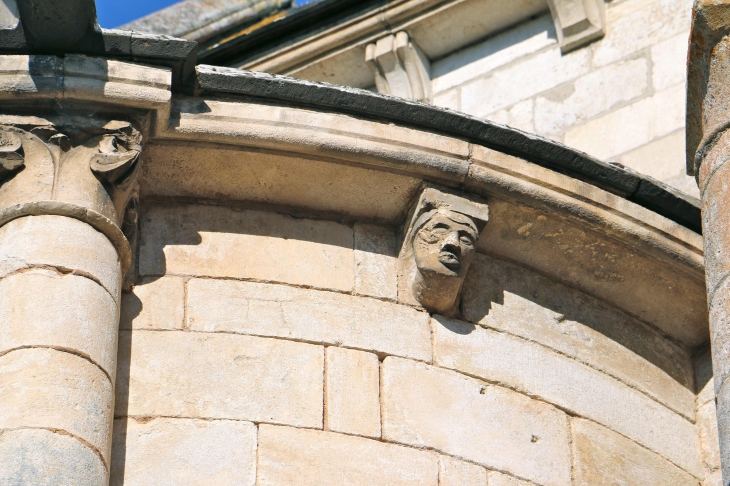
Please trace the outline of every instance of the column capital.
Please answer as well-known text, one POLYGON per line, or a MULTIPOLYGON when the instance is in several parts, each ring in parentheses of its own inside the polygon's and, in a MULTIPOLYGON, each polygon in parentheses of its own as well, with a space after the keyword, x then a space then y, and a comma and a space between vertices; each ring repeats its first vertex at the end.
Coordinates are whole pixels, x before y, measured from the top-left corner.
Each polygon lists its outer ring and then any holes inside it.
POLYGON ((82 220, 107 236, 117 250, 123 271, 129 268, 131 261, 130 240, 136 237, 138 197, 138 185, 142 136, 140 131, 129 121, 69 117, 45 124, 36 118, 34 127, 21 117, 17 125, 0 125, 0 226, 19 217, 35 215, 60 215, 82 220))

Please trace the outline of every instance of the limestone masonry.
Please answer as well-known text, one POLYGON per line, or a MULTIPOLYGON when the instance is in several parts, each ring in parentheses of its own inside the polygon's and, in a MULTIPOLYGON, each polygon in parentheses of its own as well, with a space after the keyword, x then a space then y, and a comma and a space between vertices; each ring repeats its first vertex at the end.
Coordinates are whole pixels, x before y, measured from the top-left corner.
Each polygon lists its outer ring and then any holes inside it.
POLYGON ((681 0, 376 0, 325 0, 298 8, 285 1, 187 0, 119 31, 99 28, 93 0, 7 0, 0 4, 0 485, 594 486, 726 486, 730 484, 730 283, 726 166, 728 157, 730 0, 681 0))

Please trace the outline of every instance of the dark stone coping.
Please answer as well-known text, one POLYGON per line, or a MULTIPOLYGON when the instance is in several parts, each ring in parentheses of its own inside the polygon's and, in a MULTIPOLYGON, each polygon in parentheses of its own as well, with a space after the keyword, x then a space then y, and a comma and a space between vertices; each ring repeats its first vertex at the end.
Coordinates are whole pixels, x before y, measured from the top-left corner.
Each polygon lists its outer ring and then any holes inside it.
POLYGON ((197 55, 197 43, 163 35, 146 34, 129 31, 103 29, 96 26, 85 34, 82 39, 71 48, 56 48, 46 45, 35 45, 27 39, 21 21, 14 29, 0 28, 0 54, 44 54, 61 56, 70 52, 92 56, 112 58, 168 67, 172 68, 172 79, 173 87, 181 86, 185 81, 189 81, 194 72, 197 55))
POLYGON ((523 158, 538 165, 589 183, 625 198, 696 232, 701 233, 700 201, 649 177, 643 175, 617 164, 610 164, 556 142, 512 128, 447 109, 405 99, 382 95, 359 89, 302 80, 288 77, 199 64, 196 68, 197 76, 196 95, 233 95, 282 101, 296 105, 309 106, 394 122, 458 138, 523 158))

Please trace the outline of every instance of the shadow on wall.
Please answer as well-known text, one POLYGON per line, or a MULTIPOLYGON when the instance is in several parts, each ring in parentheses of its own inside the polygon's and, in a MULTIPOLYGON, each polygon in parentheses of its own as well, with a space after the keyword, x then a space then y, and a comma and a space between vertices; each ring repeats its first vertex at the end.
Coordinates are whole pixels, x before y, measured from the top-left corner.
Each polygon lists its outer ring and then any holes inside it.
MULTIPOLYGON (((489 38, 478 44, 460 51, 432 64, 431 75, 432 79, 443 76, 475 63, 486 63, 491 66, 495 62, 499 64, 499 58, 503 52, 534 39, 552 39, 557 45, 557 36, 551 14, 547 13, 540 16, 530 22, 524 24, 517 29, 513 29, 489 38), (494 59, 490 64, 489 59, 494 59)), ((512 54, 504 53, 511 58, 512 54)))
MULTIPOLYGON (((695 393, 692 375, 689 371, 689 357, 687 353, 649 326, 590 296, 574 289, 564 286, 525 268, 482 254, 478 254, 465 281, 461 305, 463 317, 467 322, 480 324, 533 340, 563 343, 575 348, 593 346, 598 333, 615 342, 661 369, 684 387, 695 393)), ((451 329, 461 334, 471 332, 474 328, 463 327, 451 329)))

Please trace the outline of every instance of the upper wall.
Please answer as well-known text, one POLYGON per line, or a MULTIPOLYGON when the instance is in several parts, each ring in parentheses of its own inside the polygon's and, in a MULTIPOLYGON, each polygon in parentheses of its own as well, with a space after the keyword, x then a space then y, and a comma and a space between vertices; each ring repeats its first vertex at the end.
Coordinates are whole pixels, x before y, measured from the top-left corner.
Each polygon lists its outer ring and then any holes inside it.
POLYGON ((433 63, 431 73, 435 104, 491 120, 554 139, 604 160, 615 161, 667 183, 693 196, 699 195, 695 180, 685 174, 684 151, 685 90, 687 49, 692 0, 623 0, 607 3, 607 35, 593 44, 564 55, 560 52, 551 17, 546 15, 524 23, 486 41, 433 63))
POLYGON ((366 46, 389 34, 404 31, 430 62, 431 103, 551 138, 603 160, 617 162, 655 178, 693 196, 699 195, 695 181, 684 173, 684 109, 687 46, 692 0, 619 0, 606 2, 605 36, 569 52, 561 45, 545 1, 498 2, 494 0, 472 0, 461 2, 415 0, 408 2, 392 2, 354 18, 339 19, 334 24, 291 40, 270 39, 265 50, 251 41, 238 47, 234 44, 247 36, 224 43, 200 54, 208 62, 357 87, 375 89, 375 78, 366 61, 366 46), (229 53, 221 58, 218 51, 229 53))

